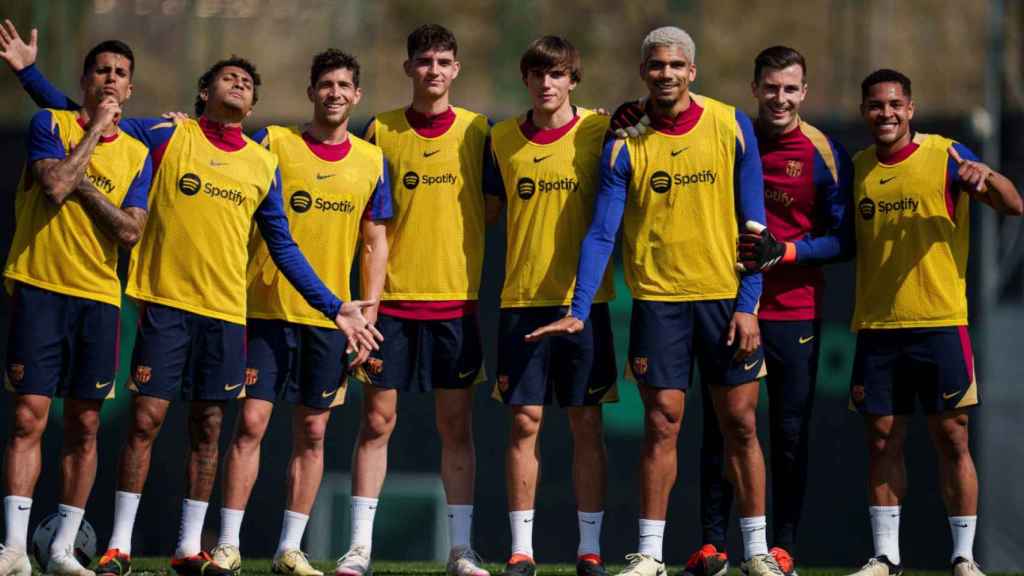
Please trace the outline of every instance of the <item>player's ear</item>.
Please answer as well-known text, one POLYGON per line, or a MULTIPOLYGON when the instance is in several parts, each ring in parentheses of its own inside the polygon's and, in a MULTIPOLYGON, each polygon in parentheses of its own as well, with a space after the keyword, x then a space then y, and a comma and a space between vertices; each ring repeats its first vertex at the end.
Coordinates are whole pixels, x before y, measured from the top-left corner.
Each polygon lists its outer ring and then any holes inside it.
POLYGON ((208 88, 201 88, 198 93, 199 98, 205 103, 208 103, 209 99, 209 92, 208 88))
POLYGON ((361 100, 362 96, 362 92, 361 88, 356 87, 354 91, 354 94, 352 102, 352 106, 354 106, 358 104, 361 100))
POLYGON ((125 101, 129 100, 132 97, 134 85, 130 82, 129 83, 126 92, 125 101))
POLYGON ((403 63, 403 69, 405 73, 408 77, 412 77, 412 61, 407 59, 403 63))
POLYGON ((752 81, 750 87, 751 85, 751 92, 752 96, 756 99, 758 95, 758 82, 754 81, 752 81))
POLYGON ((908 110, 907 117, 908 120, 912 119, 914 115, 915 108, 913 99, 909 100, 907 110, 908 110))
POLYGON ((697 76, 697 68, 696 64, 691 64, 689 68, 688 74, 689 82, 691 83, 695 81, 697 76))
POLYGON ((310 102, 314 102, 315 104, 315 90, 313 86, 308 86, 307 89, 307 98, 308 98, 310 102))
POLYGON ((461 64, 458 60, 454 60, 453 63, 453 72, 452 79, 454 79, 458 77, 461 68, 461 64))

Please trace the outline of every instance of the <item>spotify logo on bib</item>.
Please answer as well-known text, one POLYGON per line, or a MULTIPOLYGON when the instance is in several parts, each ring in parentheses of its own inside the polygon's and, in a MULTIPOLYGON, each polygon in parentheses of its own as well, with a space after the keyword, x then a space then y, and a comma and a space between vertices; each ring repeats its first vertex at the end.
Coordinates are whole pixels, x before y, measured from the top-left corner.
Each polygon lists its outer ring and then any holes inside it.
POLYGON ((657 171, 650 177, 650 186, 653 191, 657 193, 665 193, 672 187, 672 176, 668 173, 664 171, 657 171))
POLYGON ((192 196, 198 193, 202 185, 202 181, 198 175, 191 173, 186 173, 178 180, 178 188, 184 195, 192 196))
POLYGON ((404 174, 402 181, 404 186, 408 189, 411 190, 417 187, 419 183, 419 176, 414 172, 410 171, 404 174))
POLYGON ((307 191, 299 190, 292 194, 289 201, 290 206, 296 213, 303 213, 309 210, 312 204, 312 196, 307 191))
POLYGON ((532 197, 536 190, 536 184, 532 179, 525 177, 518 179, 516 187, 518 196, 522 199, 526 200, 532 197))

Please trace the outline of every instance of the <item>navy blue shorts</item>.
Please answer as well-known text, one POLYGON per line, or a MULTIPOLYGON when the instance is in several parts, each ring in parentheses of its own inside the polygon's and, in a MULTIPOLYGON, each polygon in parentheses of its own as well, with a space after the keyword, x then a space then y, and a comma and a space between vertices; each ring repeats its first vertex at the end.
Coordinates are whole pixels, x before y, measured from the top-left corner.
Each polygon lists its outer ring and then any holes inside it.
POLYGON ((858 331, 850 393, 850 406, 861 413, 877 416, 914 413, 915 398, 919 400, 926 414, 936 414, 979 404, 978 388, 974 375, 974 363, 970 340, 966 326, 954 327, 865 330, 858 331))
POLYGON ((12 297, 5 377, 5 385, 8 390, 20 395, 58 396, 83 400, 101 400, 114 397, 119 347, 119 308, 106 303, 58 293, 21 283, 15 283, 12 297))
POLYGON ((128 388, 142 395, 173 400, 178 391, 184 400, 217 401, 240 398, 244 390, 245 354, 245 326, 154 303, 139 302, 139 324, 128 388))
POLYGON ((725 345, 735 304, 734 300, 717 300, 686 302, 666 302, 634 300, 632 310, 627 375, 643 385, 663 389, 687 390, 690 384, 694 358, 698 363, 704 381, 717 385, 734 386, 757 380, 767 374, 761 347, 743 361, 733 360, 738 344, 725 345))
POLYGON ((339 329, 304 325, 280 320, 249 319, 246 332, 248 340, 245 397, 273 402, 279 398, 314 409, 326 409, 343 404, 345 399, 348 361, 346 352, 347 338, 339 329))
POLYGON ((428 392, 434 389, 463 389, 485 380, 479 330, 476 313, 450 320, 412 320, 381 314, 376 325, 384 338, 379 350, 373 352, 363 368, 366 376, 373 385, 382 388, 406 391, 428 392))
POLYGON ((531 343, 524 340, 524 336, 540 327, 565 317, 568 307, 505 308, 500 311, 499 336, 498 375, 492 394, 494 398, 510 405, 550 405, 554 393, 560 406, 591 406, 618 401, 617 378, 614 345, 608 304, 595 304, 582 332, 576 334, 550 337, 531 343))

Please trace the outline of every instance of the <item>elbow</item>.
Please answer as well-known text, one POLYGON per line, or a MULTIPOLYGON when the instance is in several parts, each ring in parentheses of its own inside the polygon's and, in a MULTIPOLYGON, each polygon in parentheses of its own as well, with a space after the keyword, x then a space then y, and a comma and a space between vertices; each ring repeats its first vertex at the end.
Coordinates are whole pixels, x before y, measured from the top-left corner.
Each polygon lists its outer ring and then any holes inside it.
POLYGON ((1011 203, 1008 203, 1004 212, 1006 214, 1010 216, 1014 216, 1019 217, 1024 215, 1024 202, 1018 194, 1011 203))

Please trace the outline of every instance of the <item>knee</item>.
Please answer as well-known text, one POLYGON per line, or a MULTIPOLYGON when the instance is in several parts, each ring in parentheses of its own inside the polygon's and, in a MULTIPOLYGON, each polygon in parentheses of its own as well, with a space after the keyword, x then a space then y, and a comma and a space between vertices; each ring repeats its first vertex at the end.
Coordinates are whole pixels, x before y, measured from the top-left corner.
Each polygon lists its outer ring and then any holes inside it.
POLYGON ((301 448, 307 451, 318 452, 322 452, 324 445, 326 433, 326 421, 308 419, 302 423, 300 442, 301 448))
POLYGON ((240 418, 238 430, 234 442, 239 448, 250 449, 259 445, 265 433, 269 420, 269 414, 264 415, 255 411, 247 411, 243 409, 240 418))
POLYGON ((746 410, 731 412, 725 416, 720 415, 720 419, 722 430, 722 435, 730 442, 737 445, 747 445, 757 441, 756 416, 753 410, 746 410))
POLYGON ((678 435, 681 425, 681 417, 660 409, 655 408, 648 410, 646 418, 646 434, 649 441, 659 444, 664 443, 674 443, 678 435))
POLYGON ((869 456, 874 460, 883 459, 903 458, 903 443, 901 438, 889 432, 874 430, 871 435, 868 441, 869 456))
POLYGON ((12 436, 12 440, 16 442, 26 442, 30 443, 37 442, 41 439, 47 423, 46 412, 41 416, 32 410, 27 406, 19 406, 15 409, 12 436))
POLYGON ((150 410, 136 410, 134 416, 133 422, 132 437, 134 441, 145 443, 152 443, 155 439, 162 425, 165 416, 150 410))
POLYGON ((940 456, 948 461, 957 461, 970 456, 967 428, 954 422, 950 422, 943 425, 936 436, 936 444, 937 450, 940 456))
POLYGON ((364 415, 362 426, 362 431, 365 438, 371 441, 385 441, 389 438, 395 427, 397 418, 395 412, 370 411, 364 415))
POLYGON ((467 412, 452 414, 447 414, 438 419, 438 430, 442 440, 446 444, 453 444, 462 445, 468 443, 472 436, 471 425, 471 415, 467 412))
POLYGON ((88 451, 95 447, 100 421, 98 412, 88 412, 79 414, 65 423, 64 443, 66 448, 79 451, 88 451))
POLYGON ((216 449, 220 434, 222 422, 222 415, 219 410, 207 410, 192 414, 191 418, 193 443, 200 447, 212 447, 216 449))
POLYGON ((519 410, 513 414, 510 440, 513 442, 519 442, 530 439, 535 438, 539 433, 541 425, 541 414, 538 412, 519 410))

